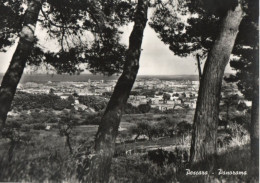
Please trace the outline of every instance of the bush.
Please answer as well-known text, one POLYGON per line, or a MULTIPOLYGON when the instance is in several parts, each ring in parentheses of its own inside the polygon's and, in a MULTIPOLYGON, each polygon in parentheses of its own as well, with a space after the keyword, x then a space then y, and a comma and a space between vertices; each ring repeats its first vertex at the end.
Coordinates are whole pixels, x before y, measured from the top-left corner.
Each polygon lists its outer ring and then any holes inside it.
POLYGON ((17 92, 12 103, 12 109, 14 108, 26 110, 35 109, 39 108, 40 109, 45 108, 58 110, 62 110, 66 108, 71 108, 73 101, 69 99, 61 99, 59 96, 51 94, 34 94, 22 92, 17 92))
POLYGON ((150 111, 151 107, 149 104, 140 104, 138 107, 139 111, 142 113, 148 113, 150 111))
POLYGON ((81 124, 88 125, 99 125, 101 121, 101 117, 103 116, 103 111, 100 111, 100 112, 92 114, 86 116, 86 120, 81 124))
POLYGON ((31 126, 27 124, 23 124, 21 127, 21 131, 24 132, 29 132, 31 128, 31 126))
POLYGON ((33 124, 33 129, 36 130, 45 130, 46 126, 44 124, 36 123, 37 124, 33 124))
POLYGON ((177 131, 179 135, 181 135, 186 134, 191 132, 192 128, 192 124, 191 124, 186 121, 183 121, 177 124, 177 131))
POLYGON ((6 126, 6 127, 11 128, 15 128, 19 129, 22 125, 22 123, 18 123, 20 122, 14 120, 13 118, 12 120, 8 120, 6 126))
POLYGON ((79 96, 78 101, 79 99, 79 103, 80 103, 87 106, 95 109, 95 111, 100 111, 106 108, 108 101, 106 98, 98 96, 79 96))
POLYGON ((135 139, 137 139, 139 136, 144 135, 145 135, 151 140, 152 137, 151 130, 152 129, 150 124, 146 121, 141 121, 143 122, 138 122, 134 127, 133 125, 130 129, 130 131, 132 134, 136 134, 137 135, 135 139))
POLYGON ((187 162, 188 164, 189 156, 187 150, 183 149, 182 149, 174 148, 176 149, 172 152, 173 151, 167 151, 162 149, 158 149, 150 151, 149 150, 147 156, 149 160, 150 160, 154 163, 160 166, 162 166, 165 164, 173 164, 178 167, 180 168, 186 165, 187 162))
POLYGON ((244 114, 246 115, 238 116, 235 117, 231 120, 235 123, 241 125, 246 129, 249 130, 249 128, 251 121, 251 115, 248 113, 244 114))
POLYGON ((161 149, 157 149, 157 150, 148 151, 148 154, 147 155, 149 160, 153 162, 154 163, 155 163, 160 166, 164 166, 162 165, 166 163, 168 164, 175 163, 176 165, 176 159, 175 155, 171 152, 165 151, 161 149))
POLYGON ((140 114, 141 113, 138 107, 136 107, 129 103, 127 103, 124 109, 124 113, 127 114, 140 114))

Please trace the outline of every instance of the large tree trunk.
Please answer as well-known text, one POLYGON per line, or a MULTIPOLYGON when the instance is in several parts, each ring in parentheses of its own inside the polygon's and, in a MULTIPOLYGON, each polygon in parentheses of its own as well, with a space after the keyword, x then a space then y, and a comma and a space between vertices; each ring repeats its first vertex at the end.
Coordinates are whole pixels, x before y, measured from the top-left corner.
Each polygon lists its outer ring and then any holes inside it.
POLYGON ((141 52, 141 46, 143 37, 143 33, 146 25, 147 20, 148 0, 138 0, 137 8, 135 15, 135 23, 131 34, 129 40, 129 46, 125 64, 123 72, 118 81, 116 85, 113 93, 108 104, 105 112, 101 120, 96 137, 95 142, 94 153, 89 159, 87 167, 89 167, 86 173, 87 175, 83 177, 79 177, 85 182, 108 182, 111 163, 114 152, 115 144, 115 140, 118 133, 118 130, 122 114, 131 90, 136 78, 138 72, 139 66, 139 60, 141 52))
POLYGON ((226 15, 222 20, 220 32, 219 36, 217 37, 211 50, 208 55, 203 72, 203 76, 201 80, 198 99, 194 119, 193 129, 190 153, 191 154, 190 159, 191 164, 194 165, 196 162, 205 161, 204 165, 208 168, 212 168, 214 165, 214 157, 216 153, 216 139, 218 123, 219 108, 220 96, 222 80, 224 73, 225 68, 229 60, 230 55, 232 51, 242 17, 242 9, 240 4, 233 10, 229 10, 226 15))
POLYGON ((11 104, 15 94, 17 86, 20 80, 24 70, 28 56, 30 55, 34 40, 34 33, 38 17, 39 12, 41 7, 41 0, 32 0, 28 2, 28 7, 25 14, 24 19, 23 27, 20 33, 20 39, 18 45, 10 63, 9 67, 6 73, 3 78, 0 90, 0 131, 5 124, 6 119, 8 111, 10 110, 11 104))
MULTIPOLYGON (((256 59, 254 65, 254 70, 255 68, 254 75, 254 79, 253 84, 254 82, 253 91, 253 99, 252 103, 251 120, 251 128, 250 132, 251 142, 251 158, 253 163, 257 166, 259 165, 259 59, 256 59)), ((258 56, 257 58, 259 58, 258 56)))

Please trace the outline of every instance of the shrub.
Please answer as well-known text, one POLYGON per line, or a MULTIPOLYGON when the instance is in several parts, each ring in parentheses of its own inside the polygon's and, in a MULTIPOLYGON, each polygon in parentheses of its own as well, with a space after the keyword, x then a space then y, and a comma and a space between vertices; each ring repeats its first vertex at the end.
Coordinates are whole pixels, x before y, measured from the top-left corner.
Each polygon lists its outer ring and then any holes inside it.
POLYGON ((100 112, 92 114, 87 115, 86 118, 86 120, 81 124, 90 125, 99 125, 101 120, 101 118, 103 115, 103 111, 100 111, 100 112))
POLYGON ((45 125, 40 123, 35 123, 37 124, 33 124, 33 129, 38 130, 43 130, 47 127, 45 125))
POLYGON ((103 110, 107 106, 108 100, 106 98, 98 96, 79 96, 78 100, 79 100, 80 103, 85 105, 87 106, 95 109, 95 111, 99 111, 103 110))
POLYGON ((183 121, 177 124, 177 133, 180 135, 186 134, 191 132, 192 128, 192 125, 186 121, 183 121))
POLYGON ((17 129, 21 127, 22 125, 22 123, 20 123, 17 121, 13 119, 11 120, 9 120, 6 125, 6 127, 13 128, 17 128, 17 129))
POLYGON ((124 113, 127 114, 140 114, 140 111, 138 107, 136 107, 129 103, 127 103, 124 109, 124 113))
POLYGON ((34 94, 22 92, 17 92, 17 93, 14 98, 12 105, 12 108, 14 108, 26 110, 35 109, 40 108, 38 109, 45 108, 49 108, 57 110, 62 110, 66 108, 71 108, 72 100, 65 99, 61 99, 59 96, 51 94, 34 94))
POLYGON ((21 127, 21 131, 24 132, 29 132, 31 128, 31 126, 27 124, 23 124, 21 127))
POLYGON ((168 164, 175 163, 176 165, 176 156, 172 153, 174 152, 171 152, 165 151, 161 149, 157 149, 157 150, 148 151, 148 154, 147 155, 149 160, 153 162, 154 163, 155 163, 160 166, 164 166, 162 165, 166 163, 168 164))
POLYGON ((134 127, 133 125, 130 129, 130 131, 132 134, 136 134, 137 135, 135 139, 137 139, 139 136, 144 135, 148 136, 149 140, 150 139, 152 138, 151 129, 151 125, 146 121, 141 121, 143 122, 138 122, 134 127))
POLYGON ((251 114, 247 113, 245 115, 237 116, 232 119, 233 122, 237 124, 242 125, 245 129, 249 130, 249 128, 251 120, 251 114))
POLYGON ((148 113, 150 111, 151 107, 149 104, 140 104, 138 107, 139 111, 142 113, 148 113))

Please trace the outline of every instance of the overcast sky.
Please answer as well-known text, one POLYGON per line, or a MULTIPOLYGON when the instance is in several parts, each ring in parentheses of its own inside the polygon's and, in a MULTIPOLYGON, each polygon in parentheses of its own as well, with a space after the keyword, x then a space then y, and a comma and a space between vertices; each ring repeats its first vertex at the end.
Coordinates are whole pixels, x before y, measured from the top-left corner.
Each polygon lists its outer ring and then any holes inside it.
MULTIPOLYGON (((195 58, 191 57, 184 58, 176 56, 169 50, 168 46, 162 43, 150 26, 147 24, 144 34, 142 46, 143 50, 141 54, 140 63, 139 75, 183 75, 181 74, 189 75, 198 74, 197 68, 195 64, 196 63, 195 58)), ((6 72, 8 66, 16 46, 16 45, 8 49, 7 53, 0 53, 0 73, 6 72)), ((122 42, 128 43, 128 39, 130 34, 132 30, 132 24, 123 28, 124 34, 122 38, 122 42)), ((227 73, 233 72, 228 63, 226 70, 227 73)))

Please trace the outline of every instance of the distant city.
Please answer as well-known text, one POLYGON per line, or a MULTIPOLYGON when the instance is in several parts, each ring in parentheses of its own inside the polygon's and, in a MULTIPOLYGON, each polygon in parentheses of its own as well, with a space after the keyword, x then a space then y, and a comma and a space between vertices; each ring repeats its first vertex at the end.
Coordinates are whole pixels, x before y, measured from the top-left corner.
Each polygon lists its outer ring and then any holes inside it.
MULTIPOLYGON (((149 104, 152 108, 156 108, 162 111, 186 108, 195 109, 197 100, 199 85, 198 76, 194 75, 174 75, 170 76, 138 76, 128 100, 129 103, 136 107, 143 104, 149 104)), ((118 76, 108 76, 84 74, 82 75, 50 75, 38 74, 36 75, 24 75, 18 87, 18 91, 36 94, 47 94, 51 92, 63 99, 67 99, 70 95, 85 96, 87 95, 92 96, 100 96, 109 98, 112 94, 114 88, 117 82, 118 76)), ((232 89, 232 93, 239 93, 237 89, 229 84, 232 89)))

